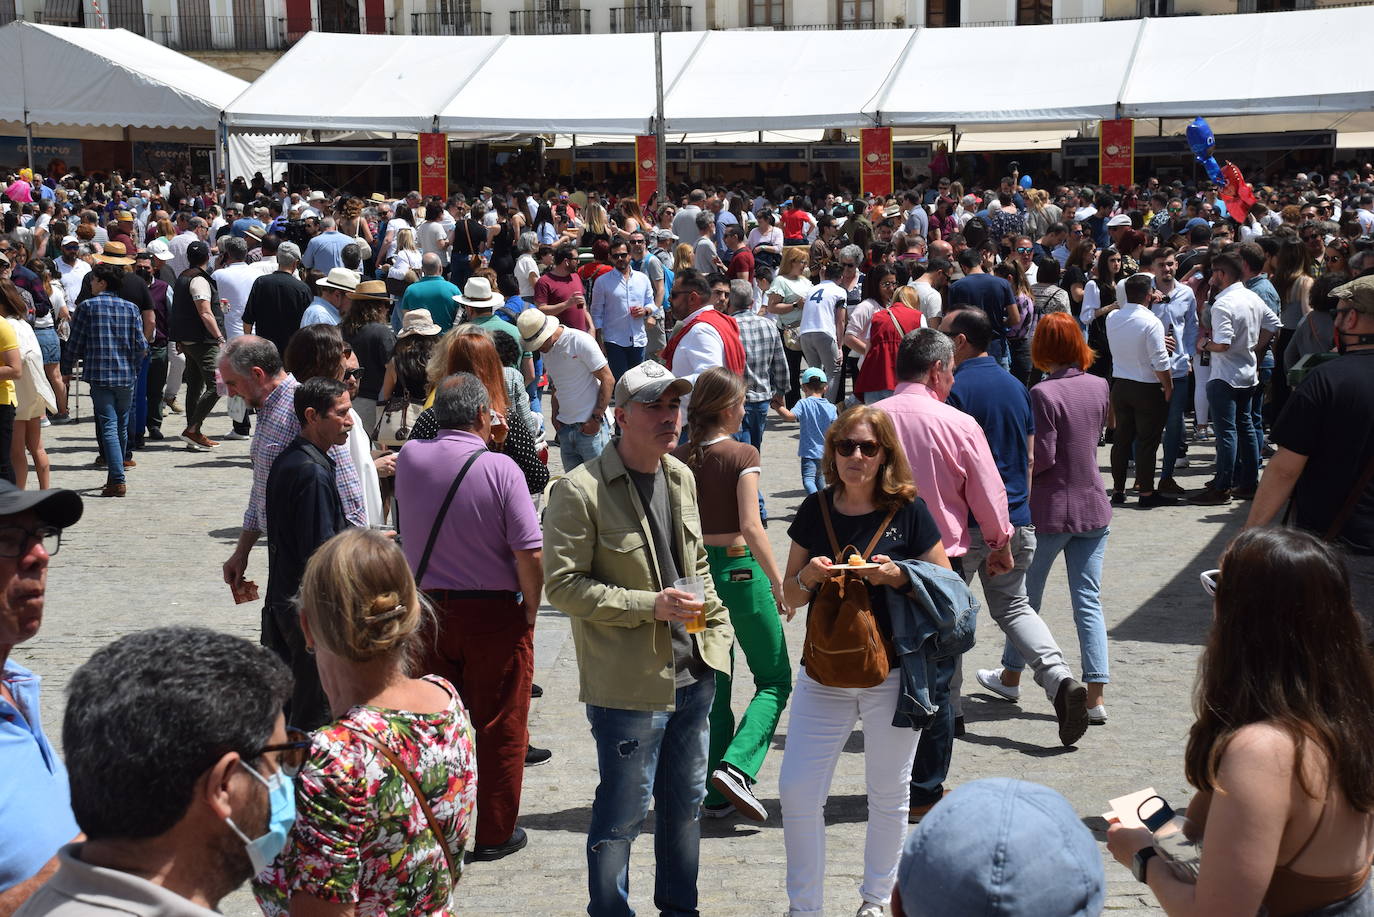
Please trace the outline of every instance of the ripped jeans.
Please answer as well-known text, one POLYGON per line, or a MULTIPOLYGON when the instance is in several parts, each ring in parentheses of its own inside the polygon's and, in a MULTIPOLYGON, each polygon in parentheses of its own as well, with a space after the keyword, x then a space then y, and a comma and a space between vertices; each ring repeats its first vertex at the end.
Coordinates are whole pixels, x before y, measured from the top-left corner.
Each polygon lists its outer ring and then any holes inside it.
POLYGON ((630 849, 653 802, 655 811, 655 871, 654 910, 667 917, 697 917, 700 807, 706 792, 706 768, 709 735, 708 718, 715 694, 715 679, 708 676, 676 691, 675 711, 637 711, 587 705, 586 712, 597 747, 600 781, 595 794, 587 841, 589 904, 587 910, 590 917, 634 917, 628 900, 630 849))

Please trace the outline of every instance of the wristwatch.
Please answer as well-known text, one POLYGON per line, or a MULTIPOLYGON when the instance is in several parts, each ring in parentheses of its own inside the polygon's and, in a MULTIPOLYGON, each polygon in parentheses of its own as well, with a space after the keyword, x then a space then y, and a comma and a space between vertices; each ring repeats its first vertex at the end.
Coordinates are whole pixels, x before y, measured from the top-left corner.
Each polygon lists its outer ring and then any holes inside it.
POLYGON ((1132 872, 1134 876, 1139 882, 1146 884, 1147 867, 1149 860, 1157 856, 1157 852, 1153 846, 1147 846, 1137 851, 1134 855, 1132 863, 1132 872))

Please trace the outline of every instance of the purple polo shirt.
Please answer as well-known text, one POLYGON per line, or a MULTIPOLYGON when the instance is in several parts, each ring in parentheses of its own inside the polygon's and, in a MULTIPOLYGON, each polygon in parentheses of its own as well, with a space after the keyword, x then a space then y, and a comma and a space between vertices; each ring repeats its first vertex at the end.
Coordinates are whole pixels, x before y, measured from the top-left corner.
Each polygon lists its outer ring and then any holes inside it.
POLYGON ((404 445, 397 459, 396 480, 399 531, 412 572, 417 569, 444 497, 470 455, 479 450, 484 453, 474 462, 455 495, 440 529, 421 589, 520 591, 514 551, 540 549, 543 541, 538 519, 522 473, 511 457, 487 451, 481 438, 467 431, 441 430, 433 440, 411 440, 404 445))

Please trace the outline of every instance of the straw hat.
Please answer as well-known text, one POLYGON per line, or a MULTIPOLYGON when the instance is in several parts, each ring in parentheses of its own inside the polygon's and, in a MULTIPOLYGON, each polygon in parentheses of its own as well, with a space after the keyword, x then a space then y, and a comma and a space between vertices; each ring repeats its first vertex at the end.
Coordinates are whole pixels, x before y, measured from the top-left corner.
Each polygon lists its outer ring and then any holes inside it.
POLYGON ((408 311, 404 315, 402 321, 402 330, 397 334, 398 338, 403 338, 415 335, 439 335, 444 330, 433 320, 429 310, 420 308, 408 311))
POLYGON ((126 247, 123 243, 112 241, 104 245, 102 253, 96 255, 95 259, 100 262, 109 264, 128 265, 133 264, 135 259, 128 256, 126 247))
POLYGON ((486 309, 494 309, 504 303, 505 299, 503 295, 492 291, 489 281, 484 277, 472 277, 466 283, 463 293, 452 297, 456 302, 473 308, 486 309))
POLYGON ((524 349, 529 352, 538 351, 558 329, 560 323, 554 316, 546 315, 537 309, 528 309, 521 312, 517 318, 517 325, 524 349))
POLYGON ((353 300, 376 301, 390 301, 393 297, 388 293, 385 282, 378 280, 370 280, 358 283, 355 289, 347 293, 347 298, 353 300))

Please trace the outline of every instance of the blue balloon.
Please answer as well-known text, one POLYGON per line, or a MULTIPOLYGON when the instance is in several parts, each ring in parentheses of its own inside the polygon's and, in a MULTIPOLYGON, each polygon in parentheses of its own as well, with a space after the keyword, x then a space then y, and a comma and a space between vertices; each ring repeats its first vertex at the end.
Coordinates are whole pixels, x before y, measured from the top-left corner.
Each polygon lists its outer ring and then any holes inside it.
POLYGON ((1210 127, 1202 117, 1196 117, 1187 127, 1185 132, 1189 146, 1199 162, 1204 162, 1209 155, 1211 149, 1215 144, 1215 138, 1210 127))
POLYGON ((1030 175, 1022 175, 1020 179, 1020 187, 1023 189, 1031 189, 1033 183, 1030 175))
POLYGON ((1221 166, 1214 157, 1209 156, 1201 161, 1210 179, 1214 182, 1220 184, 1225 184, 1221 166))

